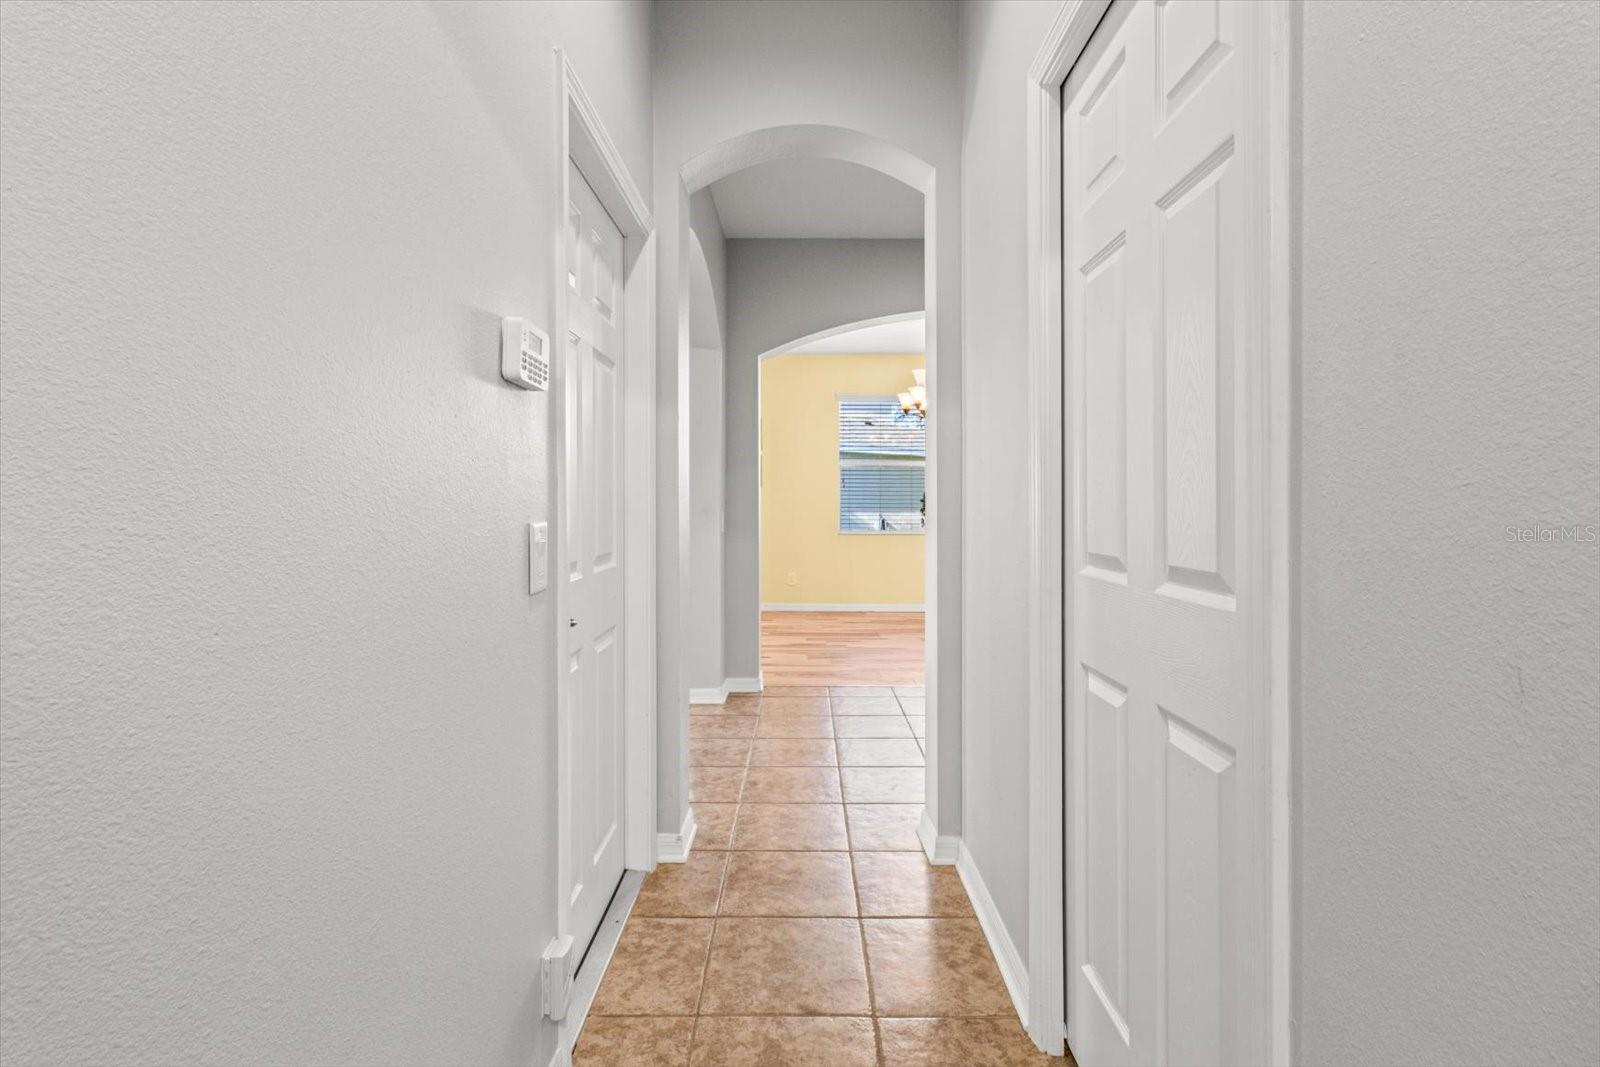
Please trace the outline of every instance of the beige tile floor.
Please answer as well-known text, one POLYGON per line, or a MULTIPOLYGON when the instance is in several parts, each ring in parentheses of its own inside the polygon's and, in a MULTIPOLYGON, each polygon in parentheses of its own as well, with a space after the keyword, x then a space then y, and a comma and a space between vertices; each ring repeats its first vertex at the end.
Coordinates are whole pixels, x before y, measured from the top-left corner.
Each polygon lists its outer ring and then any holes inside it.
POLYGON ((764 694, 734 696, 725 707, 696 706, 691 719, 692 798, 699 828, 689 862, 661 866, 645 880, 576 1048, 576 1065, 763 1065, 906 1065, 1064 1065, 1037 1052, 1022 1029, 956 870, 927 864, 915 833, 923 796, 922 689, 856 686, 769 687, 764 694))

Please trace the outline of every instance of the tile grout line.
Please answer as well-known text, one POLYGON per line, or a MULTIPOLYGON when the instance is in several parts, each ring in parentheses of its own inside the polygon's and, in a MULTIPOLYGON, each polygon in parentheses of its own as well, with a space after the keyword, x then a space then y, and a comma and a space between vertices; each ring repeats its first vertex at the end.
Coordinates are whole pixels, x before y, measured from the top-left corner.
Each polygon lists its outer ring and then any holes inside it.
MULTIPOLYGON (((705 960, 702 966, 700 984, 691 1025, 690 1038, 686 1063, 691 1060, 698 1037, 698 1029, 709 973, 709 967, 714 949, 717 921, 721 908, 722 898, 731 864, 731 853, 724 852, 722 870, 718 885, 717 896, 712 910, 710 935, 707 942, 705 960)), ((739 805, 736 801, 735 810, 734 825, 737 825, 739 805)), ((732 831, 730 829, 730 845, 732 831)))
MULTIPOLYGON (((698 1029, 709 973, 709 968, 714 948, 716 932, 729 870, 732 864, 731 848, 723 853, 723 864, 711 921, 711 929, 706 948, 706 954, 702 969, 699 991, 697 995, 686 1061, 691 1060, 698 1037, 698 1029)), ((729 845, 732 846, 732 836, 737 826, 741 803, 735 800, 734 824, 729 833, 729 845)), ((740 795, 743 791, 743 779, 741 778, 740 795)))
MULTIPOLYGON (((863 908, 859 883, 859 875, 856 867, 854 844, 849 825, 848 808, 844 812, 846 824, 846 835, 852 886, 856 909, 856 922, 868 1002, 867 1008, 872 1027, 875 1063, 881 1066, 885 1062, 871 964, 862 917, 863 908)), ((845 799, 843 793, 842 753, 839 749, 839 738, 835 727, 835 742, 836 756, 841 762, 840 783, 841 799, 845 799)), ((830 712, 832 696, 830 689, 830 712)))

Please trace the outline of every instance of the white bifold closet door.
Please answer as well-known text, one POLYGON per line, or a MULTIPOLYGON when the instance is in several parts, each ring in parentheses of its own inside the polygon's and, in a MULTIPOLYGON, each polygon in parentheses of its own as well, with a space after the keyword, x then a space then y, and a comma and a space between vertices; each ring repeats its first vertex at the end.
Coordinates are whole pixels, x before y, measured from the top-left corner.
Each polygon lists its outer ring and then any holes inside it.
POLYGON ((1268 923, 1270 856, 1266 734, 1264 457, 1265 273, 1259 238, 1266 208, 1256 101, 1247 99, 1247 65, 1261 37, 1252 4, 1227 0, 1120 0, 1111 7, 1063 89, 1064 335, 1070 415, 1066 467, 1074 514, 1067 569, 1073 598, 1066 650, 1069 872, 1068 960, 1069 1032, 1074 1053, 1084 1065, 1256 1064, 1270 1055, 1268 923))

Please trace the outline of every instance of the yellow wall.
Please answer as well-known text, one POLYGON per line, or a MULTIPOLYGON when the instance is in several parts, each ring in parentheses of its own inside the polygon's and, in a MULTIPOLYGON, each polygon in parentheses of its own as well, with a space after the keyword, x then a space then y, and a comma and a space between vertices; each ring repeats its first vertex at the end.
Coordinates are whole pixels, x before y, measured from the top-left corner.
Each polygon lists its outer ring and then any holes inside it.
POLYGON ((920 534, 863 533, 841 534, 838 529, 839 485, 837 402, 838 395, 894 395, 910 387, 913 369, 924 367, 924 355, 827 355, 782 355, 763 362, 761 372, 762 486, 761 558, 763 603, 865 604, 922 604, 924 593, 924 536, 920 534))

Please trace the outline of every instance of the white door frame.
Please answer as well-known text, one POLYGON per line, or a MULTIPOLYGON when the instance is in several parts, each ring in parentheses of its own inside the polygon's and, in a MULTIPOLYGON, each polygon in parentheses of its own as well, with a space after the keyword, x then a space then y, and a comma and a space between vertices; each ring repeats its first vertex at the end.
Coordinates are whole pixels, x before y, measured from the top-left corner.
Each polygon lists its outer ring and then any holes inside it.
MULTIPOLYGON (((623 427, 624 542, 622 548, 624 599, 622 645, 624 661, 624 867, 650 871, 656 864, 655 809, 656 756, 654 576, 654 391, 655 247, 651 212, 564 51, 557 47, 556 185, 549 224, 553 247, 552 337, 552 482, 550 498, 559 509, 567 500, 564 408, 566 332, 566 234, 569 191, 567 159, 574 161, 623 235, 624 336, 623 427)), ((571 876, 572 810, 571 712, 565 663, 569 610, 560 565, 551 568, 557 636, 558 938, 572 933, 566 888, 571 876)), ((551 559, 566 559, 564 514, 551 523, 551 559)))
MULTIPOLYGON (((1030 433, 1030 640, 1029 1007, 1028 1030, 1038 1047, 1059 1055, 1068 1032, 1065 998, 1067 886, 1074 884, 1065 850, 1064 619, 1072 617, 1063 565, 1072 502, 1064 491, 1063 451, 1068 407, 1064 404, 1061 88, 1112 0, 1064 0, 1027 74, 1030 433)), ((1268 4, 1249 23, 1266 36, 1270 63, 1253 72, 1249 92, 1266 105, 1258 110, 1260 143, 1266 146, 1266 200, 1270 224, 1257 234, 1268 269, 1267 381, 1260 400, 1267 428, 1267 524, 1271 554, 1262 659, 1268 664, 1261 697, 1267 712, 1271 792, 1271 1049, 1274 1063, 1292 1062, 1292 965, 1291 818, 1295 592, 1291 565, 1296 523, 1294 454, 1297 435, 1294 402, 1298 355, 1295 345, 1296 199, 1293 170, 1297 128, 1296 102, 1298 5, 1268 4)))

